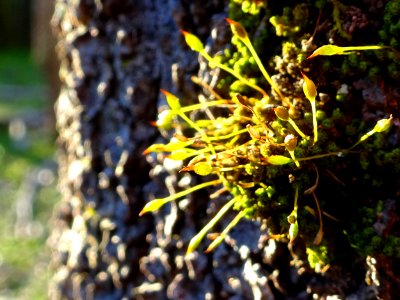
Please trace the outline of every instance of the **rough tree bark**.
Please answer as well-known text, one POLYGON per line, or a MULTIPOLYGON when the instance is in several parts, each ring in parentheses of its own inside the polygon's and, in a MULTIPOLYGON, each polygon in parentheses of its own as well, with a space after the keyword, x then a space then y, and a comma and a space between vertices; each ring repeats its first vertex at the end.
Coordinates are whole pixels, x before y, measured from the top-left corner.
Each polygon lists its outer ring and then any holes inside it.
MULTIPOLYGON (((169 249, 167 241, 157 241, 154 219, 137 217, 145 202, 146 190, 153 188, 148 175, 150 168, 141 153, 157 136, 155 129, 150 125, 157 112, 159 87, 175 91, 173 80, 181 91, 193 91, 188 74, 196 68, 196 56, 182 44, 178 26, 193 29, 202 34, 208 33, 215 22, 221 21, 223 17, 212 19, 226 7, 221 1, 211 1, 205 4, 200 1, 142 1, 57 1, 52 23, 58 32, 59 43, 57 47, 61 61, 61 71, 62 89, 56 105, 57 125, 59 131, 60 155, 60 187, 63 197, 57 217, 58 221, 53 237, 57 250, 55 261, 57 269, 50 292, 50 298, 84 299, 161 298, 180 292, 172 287, 188 279, 182 248, 179 256, 169 249)), ((193 281, 201 290, 190 291, 199 296, 213 286, 209 282, 193 281)), ((166 216, 161 216, 158 222, 160 226, 166 216)), ((201 262, 206 267, 204 258, 201 262)))
MULTIPOLYGON (((149 123, 156 118, 157 108, 165 101, 159 95, 160 87, 189 99, 196 99, 199 90, 190 80, 191 75, 210 76, 198 63, 197 56, 184 45, 178 29, 183 28, 201 37, 212 48, 218 49, 229 41, 224 20, 227 15, 227 1, 173 0, 57 0, 52 22, 58 33, 58 51, 61 62, 61 92, 56 105, 56 112, 60 151, 60 188, 63 198, 57 210, 56 222, 51 240, 54 250, 55 273, 49 292, 51 299, 307 299, 314 293, 322 298, 325 294, 374 299, 377 286, 368 287, 364 284, 365 270, 353 277, 352 268, 337 269, 339 273, 325 278, 313 272, 303 272, 289 263, 292 259, 286 245, 276 242, 267 243, 266 227, 256 221, 242 221, 232 232, 228 241, 209 255, 198 252, 185 257, 186 247, 190 239, 204 225, 204 221, 221 203, 209 204, 207 192, 198 192, 187 202, 172 204, 152 216, 137 217, 150 195, 163 196, 177 188, 185 188, 197 178, 177 178, 174 166, 154 167, 154 156, 147 163, 141 152, 161 136, 149 123)), ((371 266, 370 273, 377 272, 371 266)))

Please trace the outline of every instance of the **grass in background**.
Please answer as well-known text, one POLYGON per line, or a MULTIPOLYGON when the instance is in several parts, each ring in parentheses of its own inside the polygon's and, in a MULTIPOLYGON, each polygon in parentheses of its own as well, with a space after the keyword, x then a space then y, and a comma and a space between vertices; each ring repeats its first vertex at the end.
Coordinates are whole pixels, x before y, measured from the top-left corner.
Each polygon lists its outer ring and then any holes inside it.
POLYGON ((46 99, 46 86, 38 69, 31 60, 28 52, 21 50, 0 52, 0 202, 0 210, 2 214, 0 221, 0 299, 47 299, 47 284, 49 277, 48 264, 50 256, 50 252, 45 243, 49 233, 49 221, 51 217, 53 207, 58 198, 56 187, 54 155, 54 133, 51 125, 45 122, 47 115, 51 110, 50 101, 46 99), (30 195, 32 199, 32 218, 29 222, 30 233, 23 230, 22 234, 16 234, 15 229, 17 219, 17 208, 22 199, 30 195))

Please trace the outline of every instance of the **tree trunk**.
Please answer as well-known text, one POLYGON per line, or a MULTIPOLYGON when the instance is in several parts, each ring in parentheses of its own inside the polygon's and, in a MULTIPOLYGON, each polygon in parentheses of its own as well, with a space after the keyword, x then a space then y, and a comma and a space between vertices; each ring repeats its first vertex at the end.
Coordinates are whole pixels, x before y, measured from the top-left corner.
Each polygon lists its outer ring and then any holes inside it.
MULTIPOLYGON (((228 11, 228 1, 172 0, 109 0, 105 1, 85 0, 57 0, 52 23, 58 32, 58 51, 61 63, 60 75, 62 83, 60 95, 56 104, 56 114, 59 137, 60 190, 63 198, 57 210, 56 222, 51 239, 54 250, 55 274, 49 291, 51 299, 307 299, 313 295, 322 298, 328 295, 346 296, 375 299, 378 287, 372 279, 366 286, 364 278, 377 276, 375 261, 366 263, 358 257, 351 265, 354 256, 350 255, 326 275, 315 272, 305 265, 305 251, 289 251, 286 243, 268 240, 268 231, 263 221, 249 220, 242 221, 234 228, 226 242, 209 254, 197 252, 185 256, 188 242, 224 201, 219 200, 209 203, 207 192, 198 192, 179 204, 173 203, 153 215, 138 216, 141 209, 153 197, 162 197, 179 189, 184 189, 196 181, 196 177, 184 177, 176 172, 176 166, 166 163, 160 168, 156 155, 144 157, 142 153, 150 144, 164 139, 151 124, 156 118, 158 108, 166 102, 159 92, 160 88, 173 92, 187 101, 195 101, 201 91, 190 79, 192 75, 197 75, 208 82, 213 75, 184 43, 179 28, 184 29, 199 36, 214 53, 230 43, 229 29, 224 20, 228 11)), ((390 294, 397 281, 391 277, 384 288, 390 294)), ((318 20, 318 10, 311 10, 315 14, 307 16, 311 20, 318 20)), ((381 259, 382 264, 387 263, 390 269, 393 262, 381 259)), ((371 11, 372 17, 379 14, 371 11)))
MULTIPOLYGON (((173 1, 140 0, 136 1, 57 1, 52 22, 58 33, 58 42, 57 48, 61 62, 62 89, 56 105, 57 126, 59 131, 60 157, 60 188, 63 198, 58 209, 57 222, 52 238, 57 248, 55 258, 57 269, 50 292, 51 299, 137 299, 144 298, 162 299, 175 292, 172 287, 180 277, 187 278, 183 258, 183 248, 176 252, 171 250, 171 234, 157 241, 155 223, 159 229, 167 215, 161 215, 158 220, 148 217, 139 218, 138 214, 145 203, 148 193, 164 189, 161 174, 159 179, 151 182, 149 177, 150 165, 142 154, 143 150, 158 137, 158 132, 150 124, 157 116, 159 88, 195 94, 189 75, 195 72, 197 66, 196 57, 182 42, 178 27, 194 29, 203 34, 209 34, 214 22, 213 17, 223 11, 225 5, 216 0, 206 4, 196 1, 190 3, 173 1)), ((199 285, 206 289, 207 284, 198 281, 199 285)), ((191 291, 196 294, 201 291, 191 291)))

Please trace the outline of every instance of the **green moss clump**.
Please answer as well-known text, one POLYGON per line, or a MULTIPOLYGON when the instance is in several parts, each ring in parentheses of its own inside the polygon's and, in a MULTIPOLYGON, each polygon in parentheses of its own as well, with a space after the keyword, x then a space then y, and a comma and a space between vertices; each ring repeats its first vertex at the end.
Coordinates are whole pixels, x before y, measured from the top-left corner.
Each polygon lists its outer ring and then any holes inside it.
POLYGON ((327 246, 315 246, 311 247, 308 247, 306 251, 308 256, 308 261, 311 267, 312 268, 318 271, 322 271, 323 268, 329 263, 328 254, 328 250, 327 246))
POLYGON ((381 59, 380 65, 384 65, 387 70, 389 76, 396 80, 400 79, 400 63, 399 58, 400 54, 398 50, 400 46, 399 41, 396 37, 400 34, 400 0, 391 0, 386 3, 384 11, 383 21, 383 25, 379 31, 379 35, 382 40, 384 44, 392 47, 397 50, 387 53, 382 53, 379 55, 380 61, 381 59))
MULTIPOLYGON (((305 241, 310 267, 321 269, 335 258, 329 239, 343 234, 341 230, 324 223, 337 222, 346 234, 348 242, 362 255, 373 253, 383 246, 385 239, 377 234, 373 228, 378 210, 373 204, 363 205, 361 197, 345 190, 347 184, 354 185, 354 189, 360 189, 364 183, 376 191, 384 182, 375 177, 373 171, 381 167, 386 168, 389 159, 398 160, 400 151, 391 150, 385 134, 393 120, 391 116, 378 121, 375 125, 364 122, 354 111, 362 109, 360 103, 352 103, 355 97, 346 79, 351 78, 354 74, 346 74, 342 83, 340 70, 357 68, 356 72, 366 75, 371 64, 361 50, 381 50, 381 46, 367 46, 341 47, 334 45, 325 45, 312 52, 312 46, 303 48, 302 43, 312 43, 312 36, 304 31, 308 24, 301 19, 312 6, 299 4, 292 10, 286 8, 280 13, 271 11, 274 28, 281 41, 280 56, 271 59, 278 52, 270 50, 270 55, 261 60, 251 40, 252 34, 262 32, 263 36, 254 38, 259 41, 271 34, 270 30, 257 31, 260 26, 254 26, 260 17, 243 11, 242 1, 229 4, 232 9, 230 16, 241 16, 244 21, 240 24, 231 19, 227 19, 233 33, 232 42, 236 48, 224 51, 225 56, 211 57, 203 48, 200 41, 186 32, 185 37, 188 43, 195 41, 196 51, 208 61, 210 68, 219 68, 229 73, 217 86, 230 97, 220 97, 211 90, 208 101, 181 107, 179 98, 164 91, 173 116, 169 118, 172 139, 168 143, 152 145, 144 153, 157 152, 171 159, 183 161, 185 166, 180 172, 192 172, 205 177, 206 181, 192 188, 161 199, 155 199, 146 205, 141 214, 154 211, 169 202, 176 200, 198 189, 213 186, 221 186, 220 192, 230 192, 230 197, 221 209, 189 243, 188 252, 194 251, 209 230, 230 210, 236 211, 236 216, 209 247, 207 251, 214 249, 242 217, 266 219, 272 237, 286 242, 291 246, 299 237, 305 241), (343 64, 330 63, 326 57, 322 63, 313 64, 316 56, 330 56, 340 54, 343 64), (173 129, 185 127, 192 128, 190 133, 183 134, 173 129), (319 94, 319 81, 324 95, 319 94), (354 210, 354 215, 350 216, 345 213, 354 210), (308 76, 318 80, 316 85, 308 76), (293 41, 299 35, 299 41, 293 41), (271 69, 275 75, 270 76, 271 69), (189 115, 198 117, 190 119, 189 115)), ((390 253, 397 246, 397 241, 392 241, 386 252, 390 253)), ((325 5, 322 0, 318 5, 325 5)))

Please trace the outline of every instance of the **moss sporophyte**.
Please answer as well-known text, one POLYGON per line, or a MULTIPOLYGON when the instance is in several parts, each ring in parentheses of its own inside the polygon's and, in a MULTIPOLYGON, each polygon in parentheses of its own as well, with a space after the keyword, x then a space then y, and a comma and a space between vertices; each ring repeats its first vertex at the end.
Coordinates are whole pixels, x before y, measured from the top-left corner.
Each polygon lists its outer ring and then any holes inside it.
MULTIPOLYGON (((254 80, 249 79, 207 53, 201 40, 189 32, 181 31, 189 47, 208 61, 209 67, 222 69, 253 90, 258 97, 247 96, 237 93, 232 94, 230 99, 223 99, 213 92, 214 99, 204 103, 182 106, 178 97, 162 89, 170 108, 161 112, 155 124, 162 130, 173 133, 175 129, 190 128, 193 134, 185 136, 177 131, 167 144, 153 144, 145 150, 144 155, 153 152, 166 154, 169 159, 187 162, 180 172, 192 172, 212 179, 162 199, 156 199, 147 203, 139 215, 154 212, 167 203, 180 199, 200 189, 221 185, 221 190, 214 195, 230 192, 231 196, 219 211, 189 243, 187 253, 195 250, 207 234, 229 210, 237 211, 236 215, 221 233, 216 235, 206 251, 211 251, 222 242, 232 228, 243 218, 254 218, 269 215, 268 208, 280 205, 281 198, 276 194, 283 175, 290 178, 292 192, 287 193, 294 199, 286 213, 288 224, 277 229, 270 228, 271 236, 293 243, 297 237, 303 235, 298 212, 301 207, 319 219, 319 229, 313 234, 311 246, 320 244, 324 237, 322 215, 328 215, 319 204, 315 191, 318 186, 319 174, 314 162, 320 159, 330 157, 340 157, 347 153, 353 153, 355 148, 374 134, 388 130, 392 122, 392 116, 377 121, 375 127, 363 135, 347 148, 331 152, 319 152, 319 136, 323 135, 324 126, 318 125, 317 106, 318 90, 312 79, 302 72, 304 98, 310 103, 311 123, 298 117, 291 99, 281 90, 268 73, 257 54, 244 27, 231 19, 227 19, 233 34, 247 47, 265 80, 270 86, 276 97, 269 96, 265 88, 254 84, 254 80), (307 188, 292 173, 302 171, 318 175, 314 185, 307 188), (302 204, 300 200, 303 194, 311 194, 314 200, 315 209, 302 204), (203 119, 193 119, 188 116, 191 112, 204 110, 208 112, 203 119), (213 109, 219 113, 213 114, 213 109)), ((324 45, 309 55, 308 60, 318 56, 345 55, 353 51, 374 50, 386 48, 382 46, 342 47, 331 45, 324 45)))

